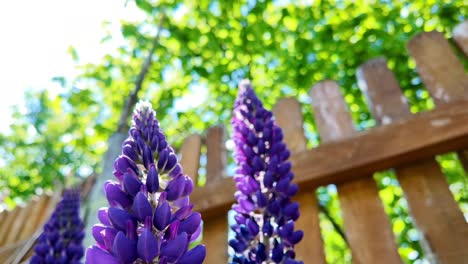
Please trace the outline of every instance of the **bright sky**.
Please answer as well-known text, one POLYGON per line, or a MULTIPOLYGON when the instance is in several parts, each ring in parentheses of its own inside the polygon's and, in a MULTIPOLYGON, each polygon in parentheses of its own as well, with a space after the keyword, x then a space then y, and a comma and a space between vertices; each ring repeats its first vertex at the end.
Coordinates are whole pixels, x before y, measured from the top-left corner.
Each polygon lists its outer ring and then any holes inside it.
POLYGON ((111 51, 123 41, 120 33, 120 20, 136 20, 143 15, 133 5, 133 1, 129 1, 127 8, 124 0, 85 0, 75 1, 53 0, 16 0, 12 1, 0 1, 0 131, 6 131, 11 122, 11 105, 22 105, 25 89, 41 89, 46 88, 56 92, 62 88, 50 80, 55 76, 63 76, 72 77, 78 73, 74 69, 74 64, 67 50, 71 45, 75 47, 78 53, 81 63, 100 61, 103 55, 111 51), (105 44, 99 43, 105 35, 105 30, 101 24, 105 21, 109 21, 110 25, 105 28, 112 30, 114 39, 105 44))

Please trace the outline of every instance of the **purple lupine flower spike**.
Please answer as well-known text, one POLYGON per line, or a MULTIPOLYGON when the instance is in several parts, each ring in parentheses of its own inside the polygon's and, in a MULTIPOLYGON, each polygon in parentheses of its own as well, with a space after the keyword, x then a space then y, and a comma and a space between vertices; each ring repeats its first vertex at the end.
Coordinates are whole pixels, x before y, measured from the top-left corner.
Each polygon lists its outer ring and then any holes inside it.
POLYGON ((84 236, 84 226, 79 214, 80 204, 80 193, 76 190, 66 190, 63 194, 63 198, 57 205, 55 210, 46 224, 45 223, 43 233, 39 236, 37 244, 34 249, 34 254, 29 263, 36 264, 49 263, 53 264, 57 263, 68 263, 79 264, 84 254, 84 249, 82 243, 84 236))
POLYGON ((282 130, 275 124, 272 113, 264 108, 261 101, 257 97, 248 80, 243 80, 239 87, 238 97, 235 102, 232 121, 233 129, 233 139, 235 143, 235 153, 234 157, 237 167, 234 179, 238 190, 235 194, 237 202, 233 207, 236 223, 230 227, 235 233, 235 237, 228 242, 235 252, 231 263, 279 263, 298 264, 304 262, 295 260, 294 246, 302 239, 303 232, 299 230, 294 231, 294 222, 299 218, 299 206, 290 199, 298 190, 297 184, 292 183, 293 175, 289 161, 289 152, 283 142, 282 130))
POLYGON ((114 162, 114 175, 118 181, 109 181, 105 183, 104 189, 110 207, 99 210, 98 217, 101 223, 94 226, 91 232, 97 243, 86 250, 86 264, 122 264, 133 263, 137 264, 188 263, 195 264, 202 263, 205 257, 206 251, 204 245, 199 245, 189 250, 190 243, 196 240, 200 234, 201 224, 201 214, 192 211, 193 206, 190 202, 189 196, 193 189, 193 184, 189 176, 183 174, 182 169, 173 150, 168 144, 156 118, 156 115, 149 102, 139 102, 133 114, 133 122, 129 132, 129 137, 123 142, 121 155, 114 162))

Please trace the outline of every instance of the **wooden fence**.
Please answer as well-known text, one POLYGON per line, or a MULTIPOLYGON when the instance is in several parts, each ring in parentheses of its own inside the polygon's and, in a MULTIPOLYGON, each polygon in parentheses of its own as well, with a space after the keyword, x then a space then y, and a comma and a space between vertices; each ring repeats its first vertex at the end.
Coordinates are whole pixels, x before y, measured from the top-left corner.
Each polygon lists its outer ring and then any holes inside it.
MULTIPOLYGON (((468 263, 468 225, 448 186, 434 155, 456 150, 463 164, 467 166, 468 150, 468 76, 449 43, 440 32, 425 32, 413 37, 407 45, 408 52, 414 59, 423 82, 436 104, 435 110, 411 115, 408 104, 393 73, 389 70, 385 59, 379 58, 367 62, 357 69, 358 84, 365 96, 372 116, 376 121, 377 127, 357 133, 337 83, 329 80, 320 82, 313 86, 309 93, 317 127, 323 144, 313 149, 307 149, 303 128, 303 118, 299 102, 293 98, 285 98, 278 101, 273 110, 276 121, 283 130, 285 141, 292 153, 291 157, 296 181, 300 186, 300 191, 295 198, 300 203, 301 213, 297 226, 305 232, 304 240, 297 246, 297 256, 306 263, 320 264, 326 262, 319 223, 319 213, 315 189, 321 185, 336 184, 344 222, 345 234, 350 247, 354 263, 364 264, 387 263, 391 264, 402 263, 395 241, 395 237, 379 196, 377 186, 372 176, 376 171, 394 168, 399 182, 404 192, 412 216, 423 237, 422 242, 427 258, 433 263, 449 264, 468 263)), ((222 126, 209 128, 204 136, 195 134, 186 138, 180 152, 184 171, 197 181, 200 164, 201 150, 206 145, 206 185, 195 189, 191 198, 197 210, 202 211, 204 222, 203 242, 207 245, 207 264, 227 263, 227 213, 234 201, 235 182, 226 175, 225 131, 222 126)), ((468 57, 468 21, 454 29, 454 41, 468 57)))
MULTIPOLYGON (((468 169, 468 124, 468 77, 447 40, 439 32, 427 32, 415 36, 407 45, 410 55, 414 58, 421 77, 437 106, 434 110, 412 115, 396 79, 383 58, 374 59, 361 66, 357 72, 359 86, 366 96, 371 113, 379 126, 357 134, 337 83, 333 81, 324 81, 314 85, 310 91, 316 124, 323 144, 315 149, 306 149, 306 138, 303 132, 303 119, 299 102, 293 98, 286 98, 279 101, 273 109, 276 121, 283 130, 285 141, 292 153, 291 157, 296 181, 300 186, 300 191, 295 198, 300 203, 301 213, 297 226, 305 232, 304 240, 297 246, 297 256, 306 263, 321 264, 326 262, 319 224, 319 213, 315 189, 321 185, 336 184, 343 213, 345 232, 355 264, 402 263, 388 217, 385 213, 372 174, 377 171, 394 168, 409 205, 411 214, 422 234, 426 255, 434 263, 449 264, 468 263, 468 226, 460 209, 454 200, 434 155, 456 150, 464 166, 468 169)), ((194 134, 186 138, 180 152, 184 171, 197 181, 202 145, 206 145, 206 186, 195 188, 192 199, 197 209, 203 214, 204 224, 203 242, 207 247, 207 264, 227 263, 227 213, 234 201, 235 182, 226 175, 227 157, 225 146, 225 131, 222 126, 209 128, 204 136, 194 134)), ((19 207, 13 211, 0 213, 0 263, 18 263, 27 259, 38 233, 58 200, 59 195, 49 196, 36 197, 26 207, 19 207)), ((454 31, 454 41, 468 57, 468 21, 456 27, 454 31)), ((90 180, 84 184, 87 193, 94 180, 90 180)))
MULTIPOLYGON (((39 196, 34 196, 25 206, 17 206, 13 211, 4 211, 0 213, 0 263, 5 264, 29 263, 29 260, 33 253, 34 247, 37 239, 43 230, 43 226, 47 221, 54 210, 58 202, 61 200, 63 188, 59 186, 54 193, 45 193, 39 196)), ((93 174, 89 177, 80 185, 81 196, 84 200, 88 197, 96 179, 97 175, 93 174)))

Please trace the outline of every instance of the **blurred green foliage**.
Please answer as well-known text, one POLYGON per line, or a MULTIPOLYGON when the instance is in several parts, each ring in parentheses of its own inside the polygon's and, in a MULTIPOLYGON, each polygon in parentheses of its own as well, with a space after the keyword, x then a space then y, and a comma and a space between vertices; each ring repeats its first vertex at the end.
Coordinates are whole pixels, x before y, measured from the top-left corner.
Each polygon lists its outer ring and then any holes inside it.
MULTIPOLYGON (((162 14, 166 14, 159 45, 154 55, 154 61, 139 97, 152 100, 169 140, 177 147, 188 133, 202 133, 207 127, 220 123, 228 124, 238 81, 250 77, 259 96, 269 109, 280 97, 293 96, 302 102, 305 119, 305 130, 311 147, 319 144, 307 91, 313 84, 324 79, 333 79, 339 82, 358 129, 362 130, 374 125, 355 79, 355 69, 367 60, 379 56, 386 56, 389 66, 395 73, 414 113, 435 107, 416 72, 414 61, 409 58, 404 44, 417 32, 435 30, 444 32, 448 38, 454 26, 466 18, 468 11, 463 1, 337 1, 266 1, 222 1, 216 0, 186 1, 164 0, 159 1, 137 0, 126 4, 136 4, 143 14, 140 21, 123 21, 121 31, 126 43, 105 55, 99 64, 81 64, 78 49, 70 48, 70 55, 81 70, 81 75, 71 80, 59 76, 54 79, 65 89, 56 97, 44 90, 26 95, 26 109, 16 109, 11 131, 0 136, 0 197, 5 197, 5 203, 10 206, 38 191, 74 181, 100 171, 99 164, 106 147, 107 138, 115 131, 120 112, 150 47, 162 14)), ((419 235, 412 222, 401 189, 391 171, 376 174, 383 200, 399 242, 401 256, 408 263, 416 263, 424 258, 419 241, 419 235)), ((466 175, 453 153, 437 158, 447 176, 456 199, 467 213, 468 208, 466 175)), ((345 242, 336 232, 327 217, 321 216, 328 263, 350 263, 350 252, 345 242)), ((342 226, 341 214, 335 187, 329 186, 318 189, 320 203, 328 209, 332 217, 342 226)), ((112 41, 115 36, 103 36, 102 42, 112 41)))

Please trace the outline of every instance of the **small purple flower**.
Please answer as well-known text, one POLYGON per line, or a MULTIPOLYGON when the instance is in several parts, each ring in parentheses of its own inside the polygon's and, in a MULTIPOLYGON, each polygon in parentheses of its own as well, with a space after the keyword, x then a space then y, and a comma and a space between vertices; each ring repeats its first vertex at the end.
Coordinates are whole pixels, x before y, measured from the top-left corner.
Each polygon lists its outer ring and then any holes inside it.
POLYGON ((150 103, 146 102, 139 102, 133 114, 133 123, 130 129, 128 138, 122 144, 122 155, 115 160, 113 172, 118 181, 106 181, 104 188, 110 207, 101 209, 98 213, 98 217, 101 223, 94 226, 92 232, 97 244, 88 248, 86 252, 86 264, 112 263, 121 264, 133 263, 140 264, 160 263, 159 264, 188 263, 193 264, 202 263, 205 257, 206 251, 204 245, 199 245, 189 250, 189 245, 199 237, 201 230, 201 214, 192 211, 193 206, 190 202, 189 196, 193 189, 193 184, 189 176, 183 174, 182 169, 173 150, 167 143, 150 103))
POLYGON ((30 263, 34 264, 51 263, 49 264, 68 263, 79 264, 84 253, 84 249, 82 243, 84 236, 83 230, 84 226, 79 214, 80 202, 80 193, 76 190, 66 190, 61 201, 57 205, 55 210, 46 224, 45 224, 43 233, 39 237, 37 243, 34 249, 34 254, 31 259, 30 263))
POLYGON ((235 233, 235 237, 229 241, 229 245, 236 252, 231 263, 279 263, 298 264, 304 262, 295 260, 294 246, 302 239, 303 232, 299 230, 294 230, 294 223, 299 217, 299 204, 291 201, 291 197, 299 190, 297 184, 292 183, 293 175, 289 161, 289 152, 282 141, 283 137, 282 130, 275 124, 272 113, 264 108, 261 101, 257 97, 248 81, 245 80, 241 82, 233 113, 232 123, 234 129, 233 138, 236 147, 234 157, 237 167, 234 179, 238 190, 235 194, 237 202, 233 207, 236 223, 230 227, 235 233))

